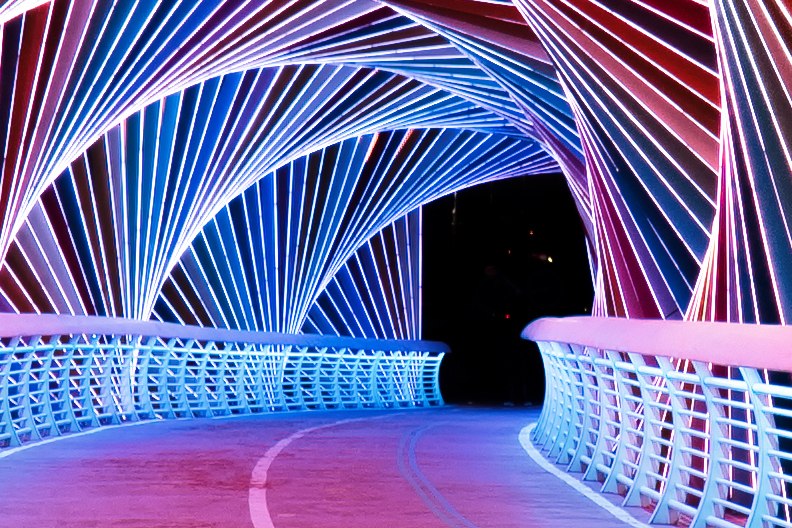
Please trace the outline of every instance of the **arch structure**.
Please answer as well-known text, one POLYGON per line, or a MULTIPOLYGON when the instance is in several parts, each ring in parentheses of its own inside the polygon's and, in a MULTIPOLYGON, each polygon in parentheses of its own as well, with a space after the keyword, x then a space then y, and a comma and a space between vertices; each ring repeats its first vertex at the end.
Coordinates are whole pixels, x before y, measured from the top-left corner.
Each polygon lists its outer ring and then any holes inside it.
POLYGON ((420 338, 421 204, 483 181, 560 172, 568 183, 585 229, 595 293, 594 313, 599 316, 786 324, 792 314, 792 120, 792 10, 785 0, 329 0, 214 1, 0 0, 0 311, 150 320, 247 331, 326 334, 386 339, 420 338))
POLYGON ((700 2, 513 0, 363 0, 232 2, 5 1, 0 3, 2 30, 1 81, 0 294, 2 311, 117 316, 274 331, 325 331, 355 335, 417 337, 419 330, 419 205, 472 184, 508 177, 560 171, 567 180, 586 229, 598 315, 786 324, 791 306, 790 156, 786 115, 790 108, 790 13, 781 0, 700 2))

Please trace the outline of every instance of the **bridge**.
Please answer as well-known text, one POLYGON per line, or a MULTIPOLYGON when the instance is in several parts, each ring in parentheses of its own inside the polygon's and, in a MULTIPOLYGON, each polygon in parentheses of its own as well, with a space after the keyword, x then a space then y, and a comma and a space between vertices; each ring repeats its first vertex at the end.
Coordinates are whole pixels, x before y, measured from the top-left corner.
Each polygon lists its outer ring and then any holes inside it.
POLYGON ((219 1, 0 0, 0 475, 1 526, 224 526, 389 525, 450 526, 571 525, 792 526, 789 502, 792 400, 787 323, 792 309, 792 130, 792 15, 782 0, 574 0, 303 0, 219 1), (444 405, 437 375, 448 347, 422 338, 422 206, 440 197, 499 179, 552 175, 566 182, 583 226, 594 294, 592 316, 527 322, 522 336, 539 344, 548 386, 541 409, 488 410, 444 405))
POLYGON ((600 318, 541 319, 528 326, 523 335, 540 343, 548 384, 541 415, 537 409, 442 408, 437 371, 446 349, 440 343, 232 331, 128 320, 61 316, 2 315, 2 438, 5 446, 0 455, 4 503, 3 526, 129 525, 148 526, 501 526, 616 525, 785 526, 790 508, 788 466, 792 390, 784 378, 774 382, 765 372, 792 372, 788 348, 791 335, 787 326, 600 318))
POLYGON ((0 526, 232 526, 236 527, 309 526, 559 526, 578 524, 597 527, 630 526, 548 473, 525 453, 518 440, 522 424, 537 417, 536 410, 448 408, 404 411, 325 411, 206 420, 161 422, 144 426, 114 429, 44 445, 2 459, 2 489, 4 503, 14 507, 4 511, 0 526))

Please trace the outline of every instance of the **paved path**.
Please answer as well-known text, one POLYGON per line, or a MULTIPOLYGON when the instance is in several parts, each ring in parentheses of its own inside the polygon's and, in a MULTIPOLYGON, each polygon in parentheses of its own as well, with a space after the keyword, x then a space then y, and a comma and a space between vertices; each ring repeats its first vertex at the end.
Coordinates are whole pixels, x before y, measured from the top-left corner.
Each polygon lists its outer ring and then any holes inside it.
POLYGON ((177 527, 289 528, 294 527, 568 527, 607 528, 627 526, 533 462, 520 445, 519 430, 539 417, 536 409, 486 409, 463 407, 398 412, 315 412, 213 420, 172 421, 113 429, 33 447, 0 459, 0 528, 177 527))

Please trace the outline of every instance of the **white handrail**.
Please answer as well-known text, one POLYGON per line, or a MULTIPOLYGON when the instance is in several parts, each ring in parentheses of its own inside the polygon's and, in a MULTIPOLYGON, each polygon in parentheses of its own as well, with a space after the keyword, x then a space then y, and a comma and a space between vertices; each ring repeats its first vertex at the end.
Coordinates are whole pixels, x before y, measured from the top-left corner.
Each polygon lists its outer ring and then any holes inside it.
POLYGON ((99 335, 134 335, 150 337, 189 339, 224 342, 240 342, 265 345, 285 345, 319 347, 327 346, 366 349, 391 350, 419 350, 436 353, 446 353, 450 350, 445 343, 432 341, 410 340, 393 340, 358 338, 330 335, 297 334, 245 331, 218 328, 191 326, 146 320, 92 316, 75 316, 48 314, 0 314, 0 337, 66 335, 74 334, 99 335))
POLYGON ((577 317, 539 319, 526 326, 522 333, 524 339, 536 341, 554 341, 653 356, 671 357, 729 365, 792 372, 792 326, 679 321, 669 320, 648 320, 583 316, 577 317))
POLYGON ((792 474, 792 328, 782 326, 575 317, 537 320, 526 327, 521 335, 538 343, 545 368, 546 390, 544 406, 532 440, 549 459, 586 480, 600 483, 600 492, 621 494, 624 506, 642 507, 651 513, 650 523, 667 524, 680 523, 696 527, 792 527, 792 501, 789 497, 792 474))

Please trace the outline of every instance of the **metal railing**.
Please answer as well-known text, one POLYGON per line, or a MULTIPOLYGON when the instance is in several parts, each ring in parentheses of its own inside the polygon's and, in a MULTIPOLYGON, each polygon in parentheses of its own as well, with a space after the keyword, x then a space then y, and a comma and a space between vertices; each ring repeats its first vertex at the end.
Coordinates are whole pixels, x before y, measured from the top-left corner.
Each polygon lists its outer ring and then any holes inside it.
POLYGON ((332 336, 302 335, 236 331, 114 318, 0 314, 0 451, 26 443, 106 425, 157 419, 202 417, 314 409, 339 409, 435 406, 443 403, 438 384, 439 366, 448 347, 437 342, 361 339, 332 336))
POLYGON ((545 404, 531 440, 548 458, 588 481, 600 482, 601 492, 621 494, 624 505, 642 507, 651 513, 650 523, 716 527, 763 526, 791 527, 792 501, 789 497, 792 469, 792 328, 783 326, 575 317, 560 319, 541 319, 525 327, 522 336, 538 343, 544 364, 546 383, 545 404))

